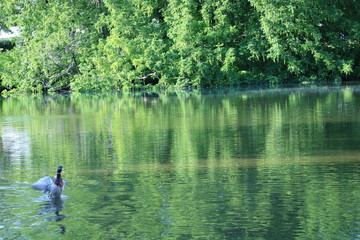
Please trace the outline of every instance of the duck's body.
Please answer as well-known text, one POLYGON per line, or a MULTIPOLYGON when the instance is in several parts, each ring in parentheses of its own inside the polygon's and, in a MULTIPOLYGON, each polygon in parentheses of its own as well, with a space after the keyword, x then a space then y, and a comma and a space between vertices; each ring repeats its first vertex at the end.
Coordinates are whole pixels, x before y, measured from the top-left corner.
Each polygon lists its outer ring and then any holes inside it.
POLYGON ((43 193, 47 193, 49 194, 49 198, 60 198, 63 190, 64 190, 65 183, 62 178, 61 176, 62 166, 59 166, 57 170, 57 175, 52 179, 51 177, 47 176, 40 179, 35 183, 32 186, 32 188, 43 191, 43 193))

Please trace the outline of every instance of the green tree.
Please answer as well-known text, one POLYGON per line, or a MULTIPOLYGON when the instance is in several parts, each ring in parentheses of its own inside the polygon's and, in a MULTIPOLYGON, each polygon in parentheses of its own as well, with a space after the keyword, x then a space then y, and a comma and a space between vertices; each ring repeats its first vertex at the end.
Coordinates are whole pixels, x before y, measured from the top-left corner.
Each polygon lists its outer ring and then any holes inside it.
POLYGON ((5 10, 8 14, 9 24, 18 26, 21 30, 21 34, 16 47, 12 50, 5 53, 2 61, 3 69, 1 76, 3 85, 10 89, 16 89, 17 91, 34 92, 69 89, 73 76, 81 73, 79 65, 92 49, 93 46, 101 35, 95 25, 96 20, 100 15, 102 10, 98 4, 90 1, 62 1, 54 0, 48 1, 44 0, 32 1, 23 0, 19 1, 8 0, 2 3, 5 10))
POLYGON ((6 89, 16 91, 35 92, 69 90, 81 91, 94 90, 105 91, 123 89, 134 89, 156 84, 162 87, 209 86, 261 82, 299 81, 303 79, 318 80, 357 80, 360 75, 360 27, 359 16, 360 2, 351 0, 332 1, 318 0, 314 1, 300 0, 289 1, 281 0, 158 0, 154 1, 84 0, 79 1, 41 0, 36 1, 24 0, 5 0, 0 3, 2 10, 0 27, 19 26, 22 33, 15 48, 0 55, 0 81, 6 89))
POLYGON ((161 23, 162 1, 125 1, 105 0, 104 4, 109 14, 103 17, 98 24, 110 29, 110 34, 106 38, 102 38, 97 46, 97 50, 88 64, 92 65, 93 67, 86 76, 78 79, 76 86, 80 89, 85 89, 83 82, 95 81, 95 88, 109 87, 113 89, 116 88, 131 88, 146 84, 150 78, 157 81, 163 68, 164 61, 163 53, 167 46, 165 32, 165 30, 161 23), (99 85, 100 82, 104 83, 99 85))
POLYGON ((360 34, 359 14, 360 4, 358 1, 347 0, 337 1, 327 1, 323 0, 309 1, 299 0, 291 1, 277 0, 273 1, 267 0, 249 0, 260 14, 259 21, 261 25, 261 29, 266 39, 268 46, 262 56, 275 62, 279 62, 286 67, 286 71, 297 76, 314 76, 324 79, 339 79, 342 77, 359 77, 359 48, 360 34))

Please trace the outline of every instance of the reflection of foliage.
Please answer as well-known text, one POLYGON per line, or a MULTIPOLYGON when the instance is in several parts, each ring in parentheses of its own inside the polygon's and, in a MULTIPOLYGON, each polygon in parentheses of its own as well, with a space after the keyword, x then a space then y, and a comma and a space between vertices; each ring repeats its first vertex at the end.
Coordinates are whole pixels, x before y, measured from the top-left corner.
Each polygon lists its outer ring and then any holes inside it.
POLYGON ((100 132, 95 132, 95 131, 91 129, 89 130, 92 134, 96 141, 100 141, 101 143, 107 145, 109 148, 112 144, 112 137, 113 139, 112 132, 112 123, 114 119, 113 114, 115 113, 111 112, 109 117, 105 118, 101 121, 101 125, 99 131, 100 132))
MULTIPOLYGON (((312 150, 325 148, 326 144, 331 144, 333 148, 354 146, 346 142, 338 142, 330 141, 327 135, 331 129, 338 130, 335 134, 341 134, 344 129, 336 120, 346 118, 350 128, 356 127, 353 117, 345 115, 349 111, 353 111, 355 96, 351 88, 340 90, 334 88, 333 92, 322 93, 292 90, 283 93, 271 89, 265 96, 261 91, 255 92, 230 93, 224 98, 216 94, 198 91, 155 94, 148 93, 109 95, 81 95, 45 97, 30 98, 25 96, 2 100, 2 116, 13 115, 20 118, 27 115, 28 122, 19 121, 14 123, 18 127, 24 123, 28 129, 38 129, 33 134, 29 133, 33 142, 43 142, 44 151, 49 153, 53 142, 46 142, 47 137, 62 143, 57 149, 65 152, 69 157, 79 144, 89 146, 90 140, 111 148, 125 159, 142 162, 145 155, 150 160, 165 163, 172 160, 186 165, 195 159, 209 158, 224 161, 239 157, 258 157, 266 155, 275 161, 278 156, 301 155, 302 149, 312 150), (58 118, 52 116, 67 116, 58 118)), ((357 133, 353 131, 347 132, 349 139, 357 133)))
MULTIPOLYGON (((357 185, 359 169, 349 164, 325 164, 337 156, 323 156, 324 152, 341 150, 342 154, 358 150, 360 129, 357 117, 359 94, 356 88, 334 88, 323 89, 296 89, 240 92, 229 90, 226 94, 197 91, 154 94, 147 93, 108 95, 81 95, 28 98, 23 96, 0 100, 0 108, 2 119, 18 129, 26 129, 31 140, 31 156, 26 165, 1 165, 7 168, 35 169, 33 173, 25 171, 11 177, 14 181, 25 178, 29 181, 52 171, 54 165, 63 164, 72 184, 67 190, 73 204, 81 202, 81 208, 72 207, 72 217, 65 219, 74 225, 66 233, 73 237, 80 232, 86 236, 97 236, 101 238, 147 238, 155 239, 162 234, 169 237, 199 238, 210 235, 219 240, 226 236, 240 236, 244 238, 265 238, 272 235, 281 240, 294 235, 310 239, 317 232, 328 234, 340 232, 341 222, 356 222, 356 215, 344 213, 360 196, 357 185), (101 220, 89 216, 101 214, 101 220), (312 161, 325 161, 319 164, 312 161)), ((0 137, 4 131, 0 126, 0 137)))

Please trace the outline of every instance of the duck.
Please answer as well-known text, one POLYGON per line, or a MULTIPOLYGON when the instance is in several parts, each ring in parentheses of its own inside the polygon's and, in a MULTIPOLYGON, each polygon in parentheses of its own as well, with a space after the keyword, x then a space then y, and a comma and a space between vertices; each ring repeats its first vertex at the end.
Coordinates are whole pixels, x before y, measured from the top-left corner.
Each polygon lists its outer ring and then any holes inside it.
POLYGON ((42 190, 44 194, 49 194, 49 198, 52 199, 61 198, 61 195, 64 189, 66 183, 62 178, 61 173, 63 168, 62 166, 58 166, 56 176, 53 178, 46 176, 39 179, 38 181, 31 185, 32 188, 38 190, 42 190))

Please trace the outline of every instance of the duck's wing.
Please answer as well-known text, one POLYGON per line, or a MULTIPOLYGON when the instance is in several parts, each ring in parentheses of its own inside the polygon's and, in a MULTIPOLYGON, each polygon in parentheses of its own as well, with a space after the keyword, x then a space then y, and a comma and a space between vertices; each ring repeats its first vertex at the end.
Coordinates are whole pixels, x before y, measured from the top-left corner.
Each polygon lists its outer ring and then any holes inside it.
POLYGON ((50 187, 53 182, 52 178, 48 176, 44 177, 38 180, 38 181, 31 185, 32 188, 38 190, 43 190, 44 192, 49 191, 50 187))

